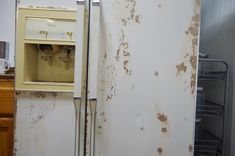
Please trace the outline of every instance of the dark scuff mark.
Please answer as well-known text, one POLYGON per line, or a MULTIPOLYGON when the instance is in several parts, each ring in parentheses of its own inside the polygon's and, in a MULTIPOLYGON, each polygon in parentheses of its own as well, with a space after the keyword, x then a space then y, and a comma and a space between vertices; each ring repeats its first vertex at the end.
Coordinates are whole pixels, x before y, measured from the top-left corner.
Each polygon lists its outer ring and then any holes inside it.
POLYGON ((163 152, 163 150, 160 146, 157 150, 157 151, 160 156, 163 152))
POLYGON ((107 51, 105 51, 104 58, 105 59, 107 59, 107 51))
POLYGON ((30 127, 31 129, 41 120, 46 116, 43 115, 39 115, 38 118, 33 121, 33 125, 30 127))
POLYGON ((183 72, 181 71, 186 72, 187 71, 187 67, 184 63, 183 61, 181 64, 177 65, 176 66, 178 73, 183 72))
POLYGON ((116 85, 115 80, 117 75, 116 70, 114 65, 109 65, 105 67, 106 71, 106 74, 104 82, 105 82, 107 86, 106 88, 110 88, 108 90, 108 92, 106 96, 106 102, 110 101, 113 97, 114 96, 116 95, 116 85))
POLYGON ((57 92, 53 92, 52 95, 53 97, 57 97, 58 96, 57 92))
POLYGON ((101 112, 103 113, 100 113, 100 116, 104 117, 105 116, 105 112, 101 112))
POLYGON ((159 72, 157 71, 155 71, 154 74, 155 77, 158 77, 159 76, 159 72))
POLYGON ((188 53, 183 57, 186 58, 191 54, 188 53))
POLYGON ((158 119, 162 122, 167 122, 167 116, 162 113, 158 113, 157 116, 158 119))
POLYGON ((168 133, 167 128, 162 128, 162 133, 167 133, 167 131, 168 133))
POLYGON ((107 102, 111 100, 112 99, 115 94, 116 96, 116 91, 113 85, 111 88, 111 89, 110 93, 107 95, 106 100, 107 102))
POLYGON ((17 96, 21 94, 21 92, 20 91, 16 91, 15 93, 17 96))
POLYGON ((132 86, 133 91, 134 90, 136 86, 135 85, 134 83, 132 86))
POLYGON ((189 151, 190 153, 193 152, 193 147, 191 143, 189 146, 189 151))
POLYGON ((123 18, 122 19, 122 25, 125 27, 127 24, 127 20, 123 18))

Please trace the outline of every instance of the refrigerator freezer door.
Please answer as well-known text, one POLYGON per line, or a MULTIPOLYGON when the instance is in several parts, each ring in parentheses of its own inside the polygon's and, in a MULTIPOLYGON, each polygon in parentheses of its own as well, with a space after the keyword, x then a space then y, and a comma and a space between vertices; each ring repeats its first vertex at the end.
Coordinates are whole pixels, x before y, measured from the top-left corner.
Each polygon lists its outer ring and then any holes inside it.
MULTIPOLYGON (((186 156, 193 155, 196 96, 196 90, 198 47, 198 39, 200 19, 200 9, 199 0, 183 0, 179 1, 169 0, 102 0, 99 31, 100 31, 98 48, 98 67, 97 94, 96 93, 97 102, 95 140, 95 156, 141 156, 145 155, 152 156, 160 155, 171 156, 186 156)), ((90 74, 89 79, 91 85, 96 74, 92 75, 90 74)), ((97 66, 90 63, 89 71, 97 66)), ((93 30, 96 27, 91 27, 91 35, 93 30)), ((89 88, 90 91, 95 88, 89 88)))

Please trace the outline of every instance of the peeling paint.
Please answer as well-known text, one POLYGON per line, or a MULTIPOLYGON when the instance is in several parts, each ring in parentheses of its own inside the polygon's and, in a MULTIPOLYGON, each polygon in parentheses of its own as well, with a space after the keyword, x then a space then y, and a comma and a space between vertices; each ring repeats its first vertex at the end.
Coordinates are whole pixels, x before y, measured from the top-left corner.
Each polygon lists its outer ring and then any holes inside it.
POLYGON ((184 63, 183 61, 181 64, 177 65, 176 66, 178 73, 183 72, 181 71, 186 72, 187 71, 187 67, 184 63))
POLYGON ((157 116, 158 119, 162 122, 167 122, 167 116, 162 113, 158 113, 157 116))
POLYGON ((194 55, 190 57, 190 62, 193 69, 194 70, 196 70, 197 61, 197 57, 194 55))
POLYGON ((131 56, 130 52, 129 51, 129 45, 127 41, 126 40, 125 35, 123 30, 121 30, 121 36, 119 40, 120 40, 120 43, 116 53, 115 59, 119 62, 121 57, 121 52, 122 54, 122 58, 124 59, 123 63, 123 67, 127 75, 130 76, 132 74, 132 70, 130 70, 128 65, 129 61, 129 59, 131 56))
POLYGON ((190 35, 190 36, 192 39, 192 53, 189 58, 189 61, 191 65, 192 69, 191 80, 190 84, 191 88, 191 93, 193 94, 195 93, 196 85, 196 79, 197 57, 198 41, 199 30, 200 22, 199 5, 200 5, 198 0, 197 1, 197 14, 192 17, 190 25, 187 31, 185 31, 186 35, 190 35))

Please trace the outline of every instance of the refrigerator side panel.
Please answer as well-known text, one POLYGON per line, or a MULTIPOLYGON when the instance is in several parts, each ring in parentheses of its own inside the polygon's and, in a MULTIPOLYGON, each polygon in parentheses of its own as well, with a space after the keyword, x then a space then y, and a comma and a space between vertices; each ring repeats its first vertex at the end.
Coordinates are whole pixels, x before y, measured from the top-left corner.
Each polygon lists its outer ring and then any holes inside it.
POLYGON ((17 156, 72 156, 74 155, 75 139, 75 115, 73 101, 73 94, 55 93, 33 92, 17 92, 17 103, 16 124, 14 150, 14 154, 17 156))
POLYGON ((200 2, 197 0, 183 0, 179 1, 169 0, 103 0, 101 7, 100 25, 98 87, 97 107, 95 156, 141 156, 145 155, 152 156, 161 155, 170 156, 174 155, 179 156, 186 156, 193 155, 194 143, 194 132, 196 97, 196 92, 198 49, 198 39, 200 20, 200 2))

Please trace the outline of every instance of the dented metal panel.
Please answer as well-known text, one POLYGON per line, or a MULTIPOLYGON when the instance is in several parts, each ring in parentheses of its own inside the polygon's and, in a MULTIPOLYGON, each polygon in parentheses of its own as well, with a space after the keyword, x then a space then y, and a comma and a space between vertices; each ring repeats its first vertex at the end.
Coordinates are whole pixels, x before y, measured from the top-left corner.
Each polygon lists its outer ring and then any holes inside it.
POLYGON ((170 156, 175 155, 180 156, 193 155, 196 87, 198 48, 198 42, 200 19, 200 4, 199 0, 183 0, 179 1, 169 0, 103 0, 101 10, 100 34, 99 47, 99 69, 98 98, 97 110, 95 156, 121 156, 163 155, 170 156))

